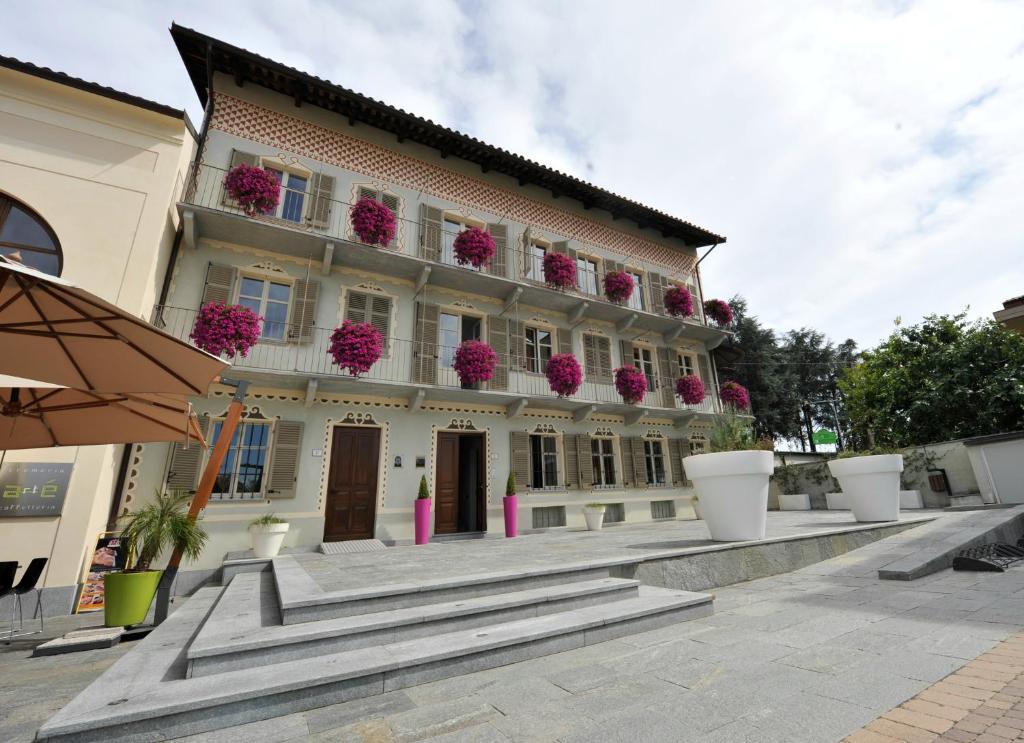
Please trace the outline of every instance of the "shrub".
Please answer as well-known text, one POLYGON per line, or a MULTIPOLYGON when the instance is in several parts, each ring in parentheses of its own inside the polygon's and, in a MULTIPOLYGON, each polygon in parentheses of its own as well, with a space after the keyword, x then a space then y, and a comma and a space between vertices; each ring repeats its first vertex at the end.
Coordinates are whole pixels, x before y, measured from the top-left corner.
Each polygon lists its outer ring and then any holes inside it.
POLYGON ((453 254, 460 265, 470 264, 475 268, 480 268, 488 264, 496 252, 496 244, 491 234, 478 227, 469 227, 458 234, 453 242, 453 254))
POLYGON ((719 326, 724 327, 732 323, 734 315, 731 307, 726 301, 719 299, 711 299, 704 302, 704 313, 719 326))
POLYGON ((354 376, 366 373, 380 358, 383 352, 383 337, 379 329, 369 323, 345 320, 342 326, 335 329, 331 334, 328 352, 339 367, 343 370, 347 370, 354 376))
POLYGON ((568 256, 560 253, 552 253, 545 254, 543 265, 544 280, 549 286, 559 289, 570 289, 576 287, 577 275, 576 263, 568 256))
POLYGON ((265 514, 249 522, 251 527, 263 527, 277 524, 288 523, 285 519, 278 517, 272 513, 265 514))
POLYGON ((750 399, 749 394, 745 387, 734 381, 727 381, 720 386, 719 396, 721 400, 728 407, 740 410, 747 410, 750 406, 750 399))
POLYGON ((384 204, 374 199, 362 196, 350 210, 350 219, 354 233, 366 244, 386 246, 393 240, 396 232, 396 221, 394 213, 384 204))
POLYGON ((685 404, 694 405, 699 404, 704 401, 706 394, 705 387, 700 377, 694 374, 687 374, 676 380, 676 393, 685 404))
POLYGON ((616 303, 623 303, 628 301, 632 295, 635 285, 632 277, 625 272, 612 270, 608 272, 605 277, 604 282, 605 294, 609 301, 616 303))
POLYGON ((228 196, 239 204, 245 213, 249 216, 271 212, 278 206, 280 195, 280 183, 274 175, 265 169, 243 163, 236 166, 227 173, 224 184, 228 196))
POLYGON ((648 388, 647 378, 642 371, 633 366, 624 366, 614 370, 614 382, 616 389, 627 404, 635 404, 643 400, 648 388))
POLYGON ((125 572, 144 572, 150 570, 152 562, 161 554, 169 550, 179 550, 186 558, 197 559, 209 536, 196 520, 188 516, 187 508, 192 496, 187 493, 163 493, 158 490, 154 501, 123 517, 125 523, 121 535, 126 557, 125 572))
POLYGON ((709 446, 713 452, 725 452, 750 450, 761 448, 755 439, 751 424, 746 420, 738 415, 735 410, 729 409, 724 413, 715 417, 713 427, 709 437, 709 446))
POLYGON ((514 496, 517 491, 517 487, 516 480, 514 472, 510 472, 507 479, 505 493, 506 496, 514 496))
POLYGON ((425 500, 430 498, 429 490, 425 475, 423 475, 420 480, 417 498, 419 500, 425 500))
POLYGON ((576 393, 582 382, 582 369, 580 363, 572 353, 553 355, 548 361, 546 373, 550 388, 554 392, 560 397, 567 397, 576 393))
POLYGON ((490 380, 496 368, 498 360, 497 354, 491 346, 484 342, 476 340, 468 340, 461 343, 455 352, 453 366, 462 383, 470 385, 490 380))
POLYGON ((190 338, 198 347, 217 357, 225 353, 232 357, 238 355, 245 359, 250 350, 259 340, 261 317, 250 309, 241 305, 227 305, 221 302, 209 302, 199 310, 190 338))
POLYGON ((673 286, 666 291, 664 297, 664 303, 667 313, 676 317, 687 317, 692 316, 694 311, 693 298, 690 291, 684 287, 673 286))

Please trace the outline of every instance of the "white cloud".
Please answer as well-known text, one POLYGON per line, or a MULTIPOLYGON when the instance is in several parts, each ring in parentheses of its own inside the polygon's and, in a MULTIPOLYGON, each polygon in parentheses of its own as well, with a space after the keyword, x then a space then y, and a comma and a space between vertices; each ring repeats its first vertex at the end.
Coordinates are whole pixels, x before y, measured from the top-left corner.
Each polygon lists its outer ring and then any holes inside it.
POLYGON ((480 2, 273 3, 262 1, 242 4, 32 3, 0 30, 5 53, 182 107, 198 117, 198 106, 166 30, 171 19, 544 162, 729 236, 729 241, 704 263, 706 288, 719 297, 741 292, 764 321, 780 329, 807 325, 869 345, 887 333, 895 315, 910 323, 931 312, 955 312, 969 304, 973 316, 990 315, 1002 299, 1024 292, 1020 196, 1024 191, 1024 37, 1024 6, 1002 2, 756 3, 480 2))

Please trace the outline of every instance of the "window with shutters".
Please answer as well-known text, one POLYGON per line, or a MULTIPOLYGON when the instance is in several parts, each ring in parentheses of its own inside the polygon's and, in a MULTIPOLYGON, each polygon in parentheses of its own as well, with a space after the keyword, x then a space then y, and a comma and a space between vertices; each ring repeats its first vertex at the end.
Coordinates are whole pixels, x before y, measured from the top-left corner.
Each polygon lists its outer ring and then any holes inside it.
POLYGON ((287 335, 292 289, 292 283, 261 277, 243 275, 239 283, 237 303, 251 309, 264 319, 261 325, 261 338, 267 340, 285 340, 287 335))
POLYGON ((645 308, 643 293, 643 274, 637 271, 627 270, 627 275, 631 277, 634 285, 634 289, 626 305, 632 309, 643 311, 645 308))
POLYGON ((462 342, 468 340, 481 340, 483 336, 483 319, 478 316, 441 312, 439 318, 438 341, 438 355, 441 369, 450 369, 453 365, 455 351, 462 342))
POLYGON ((610 383, 612 371, 611 356, 611 342, 608 337, 596 334, 584 333, 582 339, 584 354, 584 368, 588 382, 605 383, 610 383))
POLYGON ((648 390, 653 392, 656 388, 656 382, 657 376, 654 358, 654 350, 650 348, 636 345, 633 345, 633 365, 642 371, 647 380, 648 390))
POLYGON ((544 281, 543 265, 544 259, 551 246, 547 241, 536 239, 531 239, 526 247, 526 254, 524 257, 524 277, 527 279, 540 282, 544 281))
MULTIPOLYGON (((214 484, 211 498, 218 500, 250 500, 262 498, 266 484, 265 477, 271 428, 270 421, 246 420, 239 423, 214 484)), ((213 421, 210 440, 215 441, 219 436, 223 421, 213 421)))
POLYGON ((364 198, 369 198, 378 201, 390 209, 396 218, 396 226, 395 237, 385 246, 389 248, 394 248, 398 246, 400 236, 403 231, 403 224, 400 218, 400 213, 401 199, 397 195, 366 185, 356 185, 356 200, 364 198))
POLYGON ((443 235, 441 257, 441 262, 452 265, 459 265, 470 270, 481 272, 484 267, 475 267, 468 263, 464 265, 457 263, 454 252, 454 242, 459 233, 471 227, 486 229, 486 223, 460 215, 446 212, 443 221, 443 235))
POLYGON ((264 158, 261 163, 265 169, 275 176, 281 187, 279 202, 272 215, 284 220, 298 223, 304 220, 311 171, 294 168, 286 168, 279 160, 264 158))
POLYGON ((384 340, 384 350, 386 356, 389 352, 390 344, 390 330, 393 299, 388 296, 354 290, 349 290, 345 303, 345 314, 344 319, 354 322, 368 322, 379 330, 384 340))
POLYGON ((663 441, 655 439, 643 439, 646 471, 646 479, 647 485, 652 487, 663 486, 667 484, 664 447, 663 441))
POLYGON ((614 444, 614 438, 605 438, 591 437, 591 454, 593 470, 593 488, 598 489, 608 489, 618 486, 618 481, 616 475, 614 444))
POLYGON ((593 296, 598 296, 599 278, 599 263, 597 258, 578 254, 576 259, 577 265, 577 284, 580 291, 593 296))
POLYGON ((556 435, 538 434, 532 434, 530 438, 531 466, 531 488, 536 489, 554 489, 559 487, 557 439, 556 435))
POLYGON ((527 326, 525 330, 525 360, 524 367, 527 371, 537 373, 547 373, 547 364, 552 355, 553 339, 553 332, 549 329, 527 326))
POLYGON ((706 453, 708 440, 703 433, 695 433, 691 435, 689 442, 689 453, 692 455, 702 454, 706 453))

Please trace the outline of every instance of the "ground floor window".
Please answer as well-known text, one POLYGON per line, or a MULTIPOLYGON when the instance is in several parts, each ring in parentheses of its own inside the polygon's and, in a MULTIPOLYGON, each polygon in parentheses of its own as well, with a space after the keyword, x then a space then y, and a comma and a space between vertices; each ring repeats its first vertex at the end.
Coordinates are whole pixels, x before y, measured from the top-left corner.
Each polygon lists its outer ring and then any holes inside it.
POLYGON ((649 486, 666 485, 666 475, 664 457, 664 449, 662 440, 644 440, 644 445, 647 483, 649 486))
POLYGON ((531 455, 532 487, 536 489, 550 489, 558 487, 557 441, 555 436, 547 435, 530 435, 531 455))
POLYGON ((607 438, 591 438, 591 450, 594 479, 594 486, 598 488, 615 486, 617 484, 616 477, 613 439, 607 438))
POLYGON ((675 518, 676 514, 674 501, 670 500, 663 501, 650 501, 651 515, 652 519, 664 519, 675 518))
POLYGON ((532 509, 532 527, 536 529, 543 528, 562 527, 566 525, 566 512, 564 506, 552 506, 548 507, 537 507, 532 509))
MULTIPOLYGON (((227 453, 216 478, 211 497, 222 500, 243 499, 252 499, 262 497, 265 481, 270 433, 270 422, 240 422, 236 430, 227 453)), ((215 441, 219 436, 222 422, 218 421, 214 423, 210 440, 215 441)))
POLYGON ((610 503, 605 505, 604 524, 625 522, 625 512, 623 503, 610 503))

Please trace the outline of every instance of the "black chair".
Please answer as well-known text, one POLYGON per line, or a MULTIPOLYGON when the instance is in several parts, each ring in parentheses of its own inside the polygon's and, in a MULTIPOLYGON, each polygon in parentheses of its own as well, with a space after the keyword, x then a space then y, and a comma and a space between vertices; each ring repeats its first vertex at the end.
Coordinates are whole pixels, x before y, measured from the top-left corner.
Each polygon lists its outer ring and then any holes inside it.
MULTIPOLYGON (((41 603, 41 590, 37 585, 47 562, 48 558, 33 558, 17 584, 9 591, 15 595, 15 603, 12 609, 10 631, 7 643, 9 645, 14 636, 14 615, 16 609, 19 619, 19 634, 36 634, 35 632, 29 633, 21 633, 20 631, 23 627, 22 596, 34 590, 37 595, 37 607, 40 623, 39 633, 44 632, 44 621, 41 603)), ((13 582, 13 573, 10 580, 13 582)))
MULTIPOLYGON (((17 561, 5 561, 0 563, 0 600, 9 595, 14 595, 14 590, 15 578, 18 566, 17 561)), ((12 610, 17 604, 16 597, 12 605, 12 610)), ((13 632, 13 609, 12 612, 12 624, 11 629, 13 632)))

